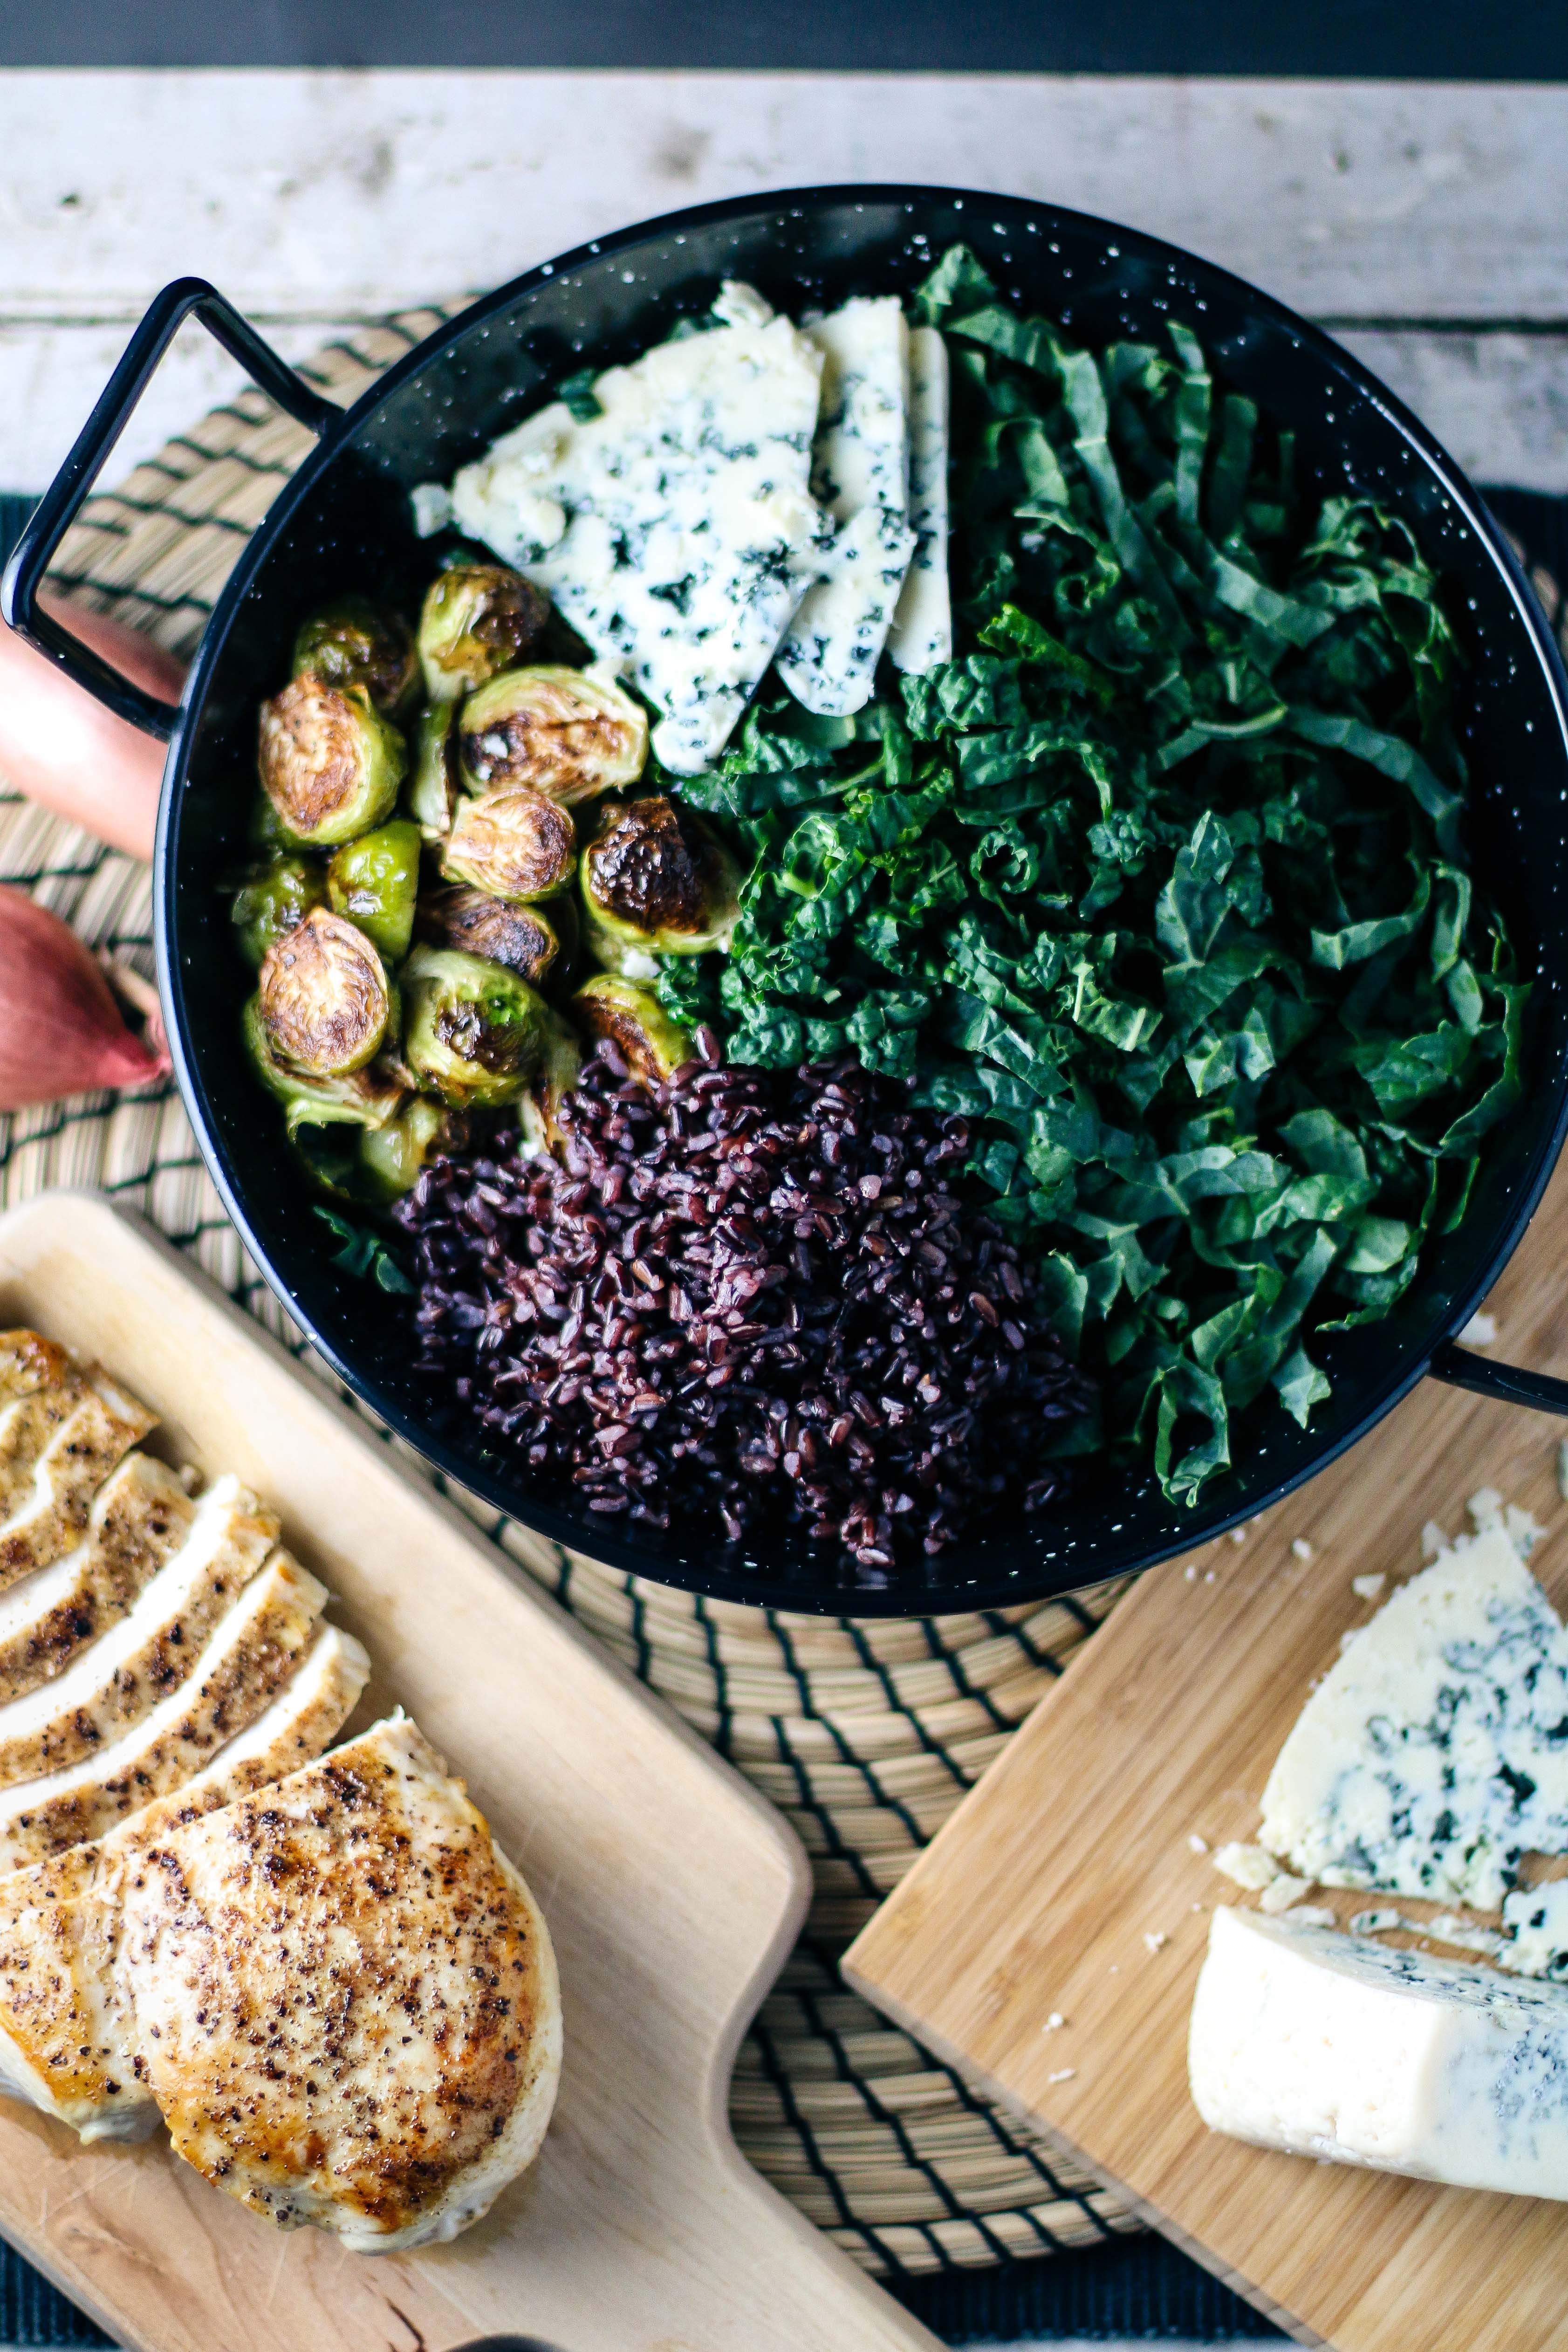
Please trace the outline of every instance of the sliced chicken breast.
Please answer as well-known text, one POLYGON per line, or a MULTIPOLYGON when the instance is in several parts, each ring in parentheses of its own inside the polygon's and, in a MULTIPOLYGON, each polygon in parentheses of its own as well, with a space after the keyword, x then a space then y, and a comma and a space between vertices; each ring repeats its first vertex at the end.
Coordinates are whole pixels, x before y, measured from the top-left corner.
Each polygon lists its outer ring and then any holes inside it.
MULTIPOLYGON (((0 1590, 54 1562, 80 1541, 86 1532, 94 1496, 119 1462, 155 1424, 156 1417, 97 1367, 89 1367, 53 1388, 36 1391, 6 1404, 0 1431, 0 1590)), ((12 1334, 9 1339, 37 1338, 12 1334)))
POLYGON ((38 1570, 0 1596, 0 1706, 63 1673, 82 1651, 131 1609, 141 1592, 182 1548, 194 1516, 195 1506, 173 1473, 148 1455, 132 1453, 98 1492, 84 1542, 48 1568, 38 1570))
POLYGON ((250 1726, 287 1680, 309 1644, 316 1620, 329 1597, 320 1583, 281 1551, 248 1584, 202 1653, 192 1673, 131 1732, 82 1763, 0 1790, 0 1871, 16 1870, 106 1832, 155 1798, 173 1792, 203 1769, 229 1740, 250 1726))
POLYGON ((115 1970, 122 1880, 152 1843, 315 1759, 337 1734, 356 1705, 370 1674, 369 1657, 352 1635, 324 1626, 289 1683, 257 1719, 176 1794, 158 1800, 96 1844, 78 1846, 0 1879, 0 2090, 74 2127, 85 2141, 142 2139, 160 2118, 135 2053, 131 2023, 115 1970))
POLYGON ((549 1936, 522 1877, 496 1847, 485 1821, 413 1723, 393 1719, 262 1793, 150 1843, 125 1883, 119 1972, 146 2080, 179 2153, 212 2181, 282 2224, 316 2223, 360 2252, 390 2252, 449 2239, 480 2216, 539 2149, 554 2100, 562 2053, 559 1989, 549 1936))
POLYGON ((124 1618, 58 1679, 0 1707, 0 1788, 54 1772, 89 1757, 130 1731, 193 1672, 210 1635, 277 1545, 280 1520, 231 1475, 216 1481, 193 1508, 184 1543, 124 1618))

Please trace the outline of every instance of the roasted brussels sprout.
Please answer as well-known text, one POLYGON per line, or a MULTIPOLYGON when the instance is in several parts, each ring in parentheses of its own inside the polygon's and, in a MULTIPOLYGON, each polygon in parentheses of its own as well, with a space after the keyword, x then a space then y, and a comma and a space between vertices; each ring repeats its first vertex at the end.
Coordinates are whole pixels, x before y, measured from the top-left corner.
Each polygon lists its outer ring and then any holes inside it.
POLYGON ((463 777, 471 791, 481 793, 513 785, 528 785, 568 805, 638 779, 645 764, 648 748, 648 719, 639 705, 612 680, 594 672, 551 665, 517 669, 497 677, 471 697, 460 714, 460 756, 463 777))
POLYGON ((517 1099, 537 1066, 544 1046, 550 1013, 542 998, 517 974, 495 962, 455 950, 437 949, 416 946, 402 972, 407 1004, 402 1051, 417 1077, 455 1108, 498 1106, 517 1099))
POLYGON ((421 937, 434 946, 453 948, 497 962, 518 973, 535 988, 542 988, 548 980, 560 977, 576 944, 576 911, 570 899, 555 900, 549 908, 505 904, 478 888, 464 887, 434 893, 421 903, 417 920, 421 937))
POLYGON ((258 968, 275 942, 297 928, 314 908, 327 901, 326 879, 319 866, 298 856, 279 858, 242 884, 232 903, 231 915, 240 950, 253 968, 258 968))
POLYGON ((618 1049, 632 1076, 644 1085, 653 1087, 666 1079, 693 1057, 690 1034, 667 1014, 652 990, 609 973, 597 973, 579 989, 570 1001, 571 1015, 581 1032, 596 1039, 609 1038, 618 1049))
POLYGON ((349 595, 336 601, 305 622, 295 639, 291 674, 296 679, 308 673, 334 690, 363 688, 378 710, 391 716, 407 706, 418 684, 420 665, 411 631, 399 614, 379 608, 361 596, 349 595))
POLYGON ((411 1189, 429 1159, 439 1151, 454 1149, 464 1139, 464 1121, 444 1106, 417 1094, 408 1100, 393 1118, 361 1137, 359 1150, 361 1189, 380 1202, 389 1203, 411 1189))
POLYGON ((738 913, 738 874, 727 851, 685 804, 664 795, 653 795, 606 804, 598 833, 581 856, 580 878, 587 944, 598 961, 629 978, 655 978, 659 955, 691 955, 727 945, 738 913))
POLYGON ((281 822, 298 843, 335 846, 381 824, 391 814, 408 761, 402 735, 379 714, 362 686, 339 690, 310 674, 295 679, 261 709, 259 734, 260 781, 281 822))
POLYGON ((427 841, 438 844, 448 835, 460 793, 456 764, 457 738, 455 704, 431 704, 420 714, 413 768, 405 795, 408 811, 427 841))
POLYGON ((455 701, 526 656, 538 645, 549 617, 549 604, 543 593, 515 571, 495 564, 461 564, 447 569, 433 583, 425 597, 418 631, 418 649, 427 697, 434 703, 455 701))
POLYGON ((518 1105, 519 1123, 524 1139, 537 1157, 552 1155, 563 1140, 559 1118, 562 1097, 577 1084, 583 1059, 581 1043, 569 1024, 552 1012, 538 1068, 518 1105))
POLYGON ((525 786, 509 786, 459 803, 443 857, 444 873, 517 905, 551 898, 570 887, 577 868, 577 835, 572 815, 559 802, 525 786))
POLYGON ((340 847, 328 867, 328 895, 333 911, 350 919, 370 940, 388 964, 401 962, 411 944, 418 888, 422 841, 417 824, 398 819, 340 847))
POLYGON ((284 1065, 273 1050, 258 994, 247 1001, 241 1025, 246 1055, 259 1081, 285 1107, 287 1133, 292 1139, 303 1127, 349 1123, 369 1129, 380 1128, 394 1117, 406 1097, 402 1087, 368 1068, 340 1077, 317 1076, 284 1065))
POLYGON ((272 1049, 283 1062, 313 1076, 341 1077, 365 1066, 378 1052, 392 1024, 393 994, 382 960, 369 940, 355 925, 319 907, 268 950, 261 968, 258 992, 262 1017, 272 1049))

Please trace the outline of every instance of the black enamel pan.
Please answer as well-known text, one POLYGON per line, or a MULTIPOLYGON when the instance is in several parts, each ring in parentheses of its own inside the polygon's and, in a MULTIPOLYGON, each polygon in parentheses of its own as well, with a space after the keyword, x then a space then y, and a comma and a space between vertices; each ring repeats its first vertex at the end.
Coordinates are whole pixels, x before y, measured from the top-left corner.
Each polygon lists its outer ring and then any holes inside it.
POLYGON ((1329 338, 1228 274, 1134 231, 1018 199, 909 186, 817 189, 703 207, 611 236, 516 279, 420 344, 347 413, 321 399, 203 281, 182 280, 159 296, 16 552, 4 586, 4 616, 99 699, 169 743, 155 856, 159 968, 179 1084, 208 1165, 249 1250, 295 1318, 349 1386, 431 1462, 519 1522, 626 1570, 702 1592, 810 1612, 924 1614, 995 1605, 1084 1586, 1208 1539, 1309 1478, 1364 1434, 1427 1374, 1535 1408, 1568 1413, 1568 1383, 1493 1364, 1453 1343, 1521 1238, 1559 1153, 1568 1113, 1568 683, 1545 625, 1499 530, 1454 464, 1399 404, 1329 338), (1150 1474, 1086 1492, 1055 1517, 993 1519, 933 1562, 875 1578, 781 1528, 732 1551, 705 1534, 606 1526, 432 1411, 411 1372, 402 1305, 345 1276, 235 1044, 241 985, 219 879, 240 861, 253 784, 256 709, 284 676, 300 614, 349 586, 415 599, 429 564, 408 522, 408 488, 451 475, 570 372, 630 359, 735 276, 793 313, 859 292, 909 289, 955 239, 967 240, 1009 294, 1089 341, 1158 333, 1169 313, 1193 320, 1223 377, 1293 430, 1324 488, 1372 492, 1405 517, 1450 588, 1472 655, 1466 739, 1477 785, 1469 848, 1535 971, 1526 1102, 1492 1138, 1465 1225, 1430 1249, 1417 1280, 1385 1323, 1318 1343, 1334 1391, 1306 1433, 1272 1409, 1253 1412, 1236 1432, 1237 1466, 1190 1511, 1167 1504, 1150 1474), (102 664, 41 610, 37 593, 48 562, 174 331, 193 313, 318 442, 246 545, 204 635, 178 710, 159 704, 102 664))

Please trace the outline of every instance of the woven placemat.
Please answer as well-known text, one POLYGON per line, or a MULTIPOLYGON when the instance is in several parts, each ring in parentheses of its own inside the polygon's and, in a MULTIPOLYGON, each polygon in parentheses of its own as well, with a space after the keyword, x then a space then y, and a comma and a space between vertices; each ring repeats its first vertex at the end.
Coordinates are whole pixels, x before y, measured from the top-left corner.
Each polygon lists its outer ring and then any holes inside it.
MULTIPOLYGON (((835 1622, 697 1600, 567 1554, 458 1494, 488 1532, 788 1814, 811 1854, 816 1893, 806 1932, 741 2049, 730 2106, 739 2146, 769 2179, 867 2268, 899 2278, 1085 2246, 1137 2228, 1123 2200, 965 2087, 956 2074, 842 1987, 838 1957, 1113 1603, 1114 1591, 953 1618, 835 1622)), ((189 655, 238 551, 311 440, 255 392, 244 392, 90 502, 62 549, 55 577, 73 594, 189 655)), ((0 1118, 0 1204, 12 1205, 53 1184, 95 1185, 139 1207, 326 1381, 330 1378, 246 1258, 203 1166, 178 1097, 168 1089, 130 1098, 97 1096, 0 1118)), ((149 871, 14 796, 0 798, 0 877, 28 887, 99 949, 152 973, 149 871)), ((447 313, 412 313, 329 347, 301 372, 336 400, 350 401, 447 313)))

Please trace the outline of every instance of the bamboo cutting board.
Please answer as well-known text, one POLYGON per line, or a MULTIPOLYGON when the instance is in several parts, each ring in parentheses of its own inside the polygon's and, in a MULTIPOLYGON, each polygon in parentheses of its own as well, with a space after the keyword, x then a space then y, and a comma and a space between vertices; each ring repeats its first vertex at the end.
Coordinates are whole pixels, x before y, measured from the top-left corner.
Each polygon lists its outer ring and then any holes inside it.
POLYGON ((809 1888, 804 1854, 782 1819, 355 1421, 152 1231, 94 1196, 56 1192, 0 1220, 0 1323, 26 1323, 116 1370, 163 1418, 150 1448, 213 1474, 233 1469, 281 1510, 285 1540, 332 1589, 331 1616, 367 1643, 376 1674, 352 1728, 401 1702, 460 1773, 544 1907, 560 1965, 567 2043, 560 2097, 540 2159, 455 2244, 405 2256, 357 2257, 315 2231, 278 2233, 172 2158, 162 2136, 141 2147, 82 2147, 64 2127, 0 2101, 0 2231, 134 2352, 446 2352, 495 2336, 527 2352, 915 2352, 936 2342, 753 2173, 734 2148, 725 2114, 736 2043, 798 1930, 809 1888))
MULTIPOLYGON (((1531 1508, 1551 1532, 1531 1563, 1560 1611, 1568 1611, 1568 1514, 1554 1476, 1563 1422, 1425 1382, 1360 1447, 1247 1532, 1147 1573, 1072 1664, 849 1952, 848 1979, 924 2042, 1124 2189, 1144 2215, 1303 2341, 1358 2352, 1563 2352, 1568 2346, 1568 2210, 1562 2205, 1454 2189, 1265 2152, 1207 2132, 1191 2104, 1185 2073, 1187 2017, 1214 1906, 1245 1897, 1188 1844, 1254 1838, 1265 1779, 1315 1678, 1336 1660, 1343 1633, 1369 1620, 1379 1600, 1353 1591, 1353 1577, 1414 1572, 1425 1521, 1459 1532, 1467 1497, 1485 1484, 1531 1508)), ((1500 1359, 1568 1374, 1568 1169, 1563 1170, 1492 1299, 1500 1359)), ((1313 1892, 1344 1919, 1374 1898, 1313 1892)), ((1402 1912, 1426 1916, 1436 1907, 1399 1900, 1402 1912)))

